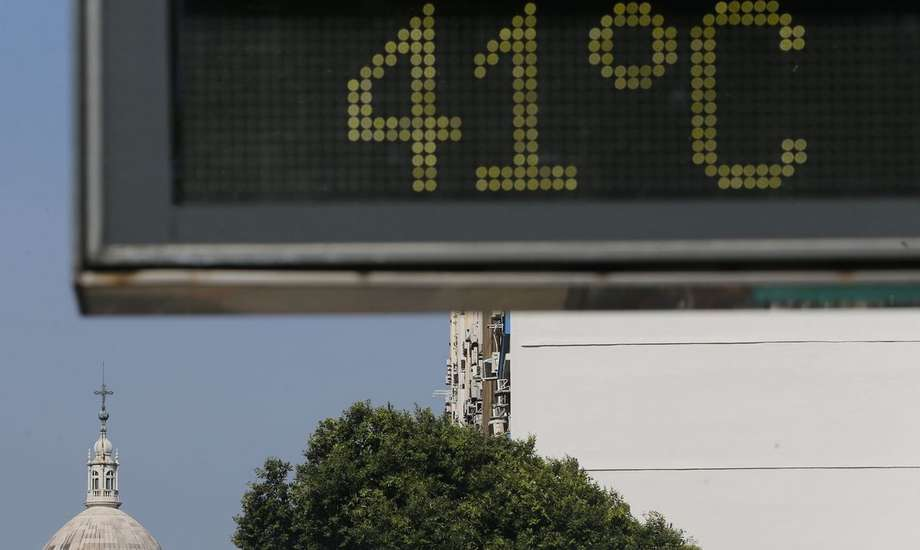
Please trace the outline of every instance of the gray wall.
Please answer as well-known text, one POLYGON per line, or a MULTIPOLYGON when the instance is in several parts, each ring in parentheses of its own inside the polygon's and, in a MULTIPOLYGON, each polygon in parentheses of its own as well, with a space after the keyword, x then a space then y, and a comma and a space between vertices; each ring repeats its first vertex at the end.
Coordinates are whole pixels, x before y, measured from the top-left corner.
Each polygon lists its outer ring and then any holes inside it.
POLYGON ((888 468, 920 465, 920 312, 811 312, 689 313, 684 314, 514 313, 512 322, 514 367, 511 430, 516 437, 536 434, 540 451, 551 456, 574 455, 601 482, 622 492, 637 514, 657 509, 696 538, 706 550, 915 548, 920 542, 920 526, 914 514, 920 507, 920 469, 888 468), (608 471, 619 469, 659 469, 663 471, 608 471))

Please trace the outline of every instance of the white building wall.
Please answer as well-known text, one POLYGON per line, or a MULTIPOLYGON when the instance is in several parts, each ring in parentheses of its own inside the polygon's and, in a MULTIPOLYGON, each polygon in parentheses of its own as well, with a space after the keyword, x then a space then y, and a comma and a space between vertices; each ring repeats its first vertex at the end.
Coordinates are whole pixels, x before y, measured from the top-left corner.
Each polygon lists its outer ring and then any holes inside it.
POLYGON ((800 312, 686 313, 513 313, 514 405, 510 428, 516 438, 534 434, 542 454, 575 456, 601 482, 621 492, 638 515, 656 509, 696 538, 705 550, 883 549, 920 547, 920 418, 920 312, 800 312))

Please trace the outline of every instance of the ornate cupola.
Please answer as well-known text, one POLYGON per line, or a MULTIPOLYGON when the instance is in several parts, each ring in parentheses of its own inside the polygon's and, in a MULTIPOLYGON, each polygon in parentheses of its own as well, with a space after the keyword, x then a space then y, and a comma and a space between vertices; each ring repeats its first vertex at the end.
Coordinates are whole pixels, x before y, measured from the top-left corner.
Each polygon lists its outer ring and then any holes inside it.
POLYGON ((90 452, 87 462, 87 491, 85 501, 85 509, 56 532, 42 550, 163 550, 155 538, 138 522, 131 516, 119 509, 122 503, 119 495, 118 456, 108 436, 107 423, 109 416, 106 406, 106 398, 114 393, 104 384, 104 374, 102 387, 94 393, 101 397, 102 405, 98 416, 100 423, 99 437, 90 452))
POLYGON ((108 437, 107 428, 107 423, 109 416, 106 406, 106 397, 114 394, 103 381, 101 388, 93 393, 101 397, 101 409, 98 416, 100 423, 100 433, 94 447, 90 450, 87 463, 88 468, 87 489, 85 507, 104 506, 117 508, 121 506, 119 495, 118 470, 119 463, 117 451, 113 451, 113 446, 108 437))

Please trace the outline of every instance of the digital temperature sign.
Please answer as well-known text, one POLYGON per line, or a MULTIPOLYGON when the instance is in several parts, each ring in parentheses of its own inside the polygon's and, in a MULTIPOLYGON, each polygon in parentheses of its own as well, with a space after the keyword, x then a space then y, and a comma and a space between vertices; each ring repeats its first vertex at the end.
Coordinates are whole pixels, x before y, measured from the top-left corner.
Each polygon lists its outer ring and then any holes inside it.
POLYGON ((676 309, 856 306, 920 306, 920 3, 891 0, 78 0, 78 189, 79 251, 75 284, 83 310, 92 313, 402 311, 553 309, 676 309))
POLYGON ((416 200, 462 198, 483 201, 511 198, 585 200, 663 197, 761 198, 770 197, 832 197, 916 194, 920 188, 920 75, 920 20, 916 6, 909 2, 750 1, 689 1, 619 2, 587 0, 525 2, 497 0, 291 2, 280 0, 182 0, 175 11, 175 109, 178 117, 176 197, 178 201, 200 202, 407 197, 416 200))

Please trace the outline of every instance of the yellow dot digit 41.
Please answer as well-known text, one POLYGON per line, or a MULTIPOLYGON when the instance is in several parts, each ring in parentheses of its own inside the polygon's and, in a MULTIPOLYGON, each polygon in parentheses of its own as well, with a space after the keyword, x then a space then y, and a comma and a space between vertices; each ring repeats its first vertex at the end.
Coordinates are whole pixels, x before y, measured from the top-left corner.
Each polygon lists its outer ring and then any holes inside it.
POLYGON ((421 16, 411 17, 408 27, 397 30, 396 39, 386 43, 382 52, 372 55, 370 64, 360 69, 358 78, 351 79, 346 83, 348 101, 347 114, 347 138, 354 142, 403 142, 411 144, 412 158, 412 190, 416 192, 434 192, 438 189, 437 143, 448 141, 461 141, 461 118, 438 115, 437 107, 436 82, 435 9, 432 4, 424 4, 421 16), (392 117, 375 116, 373 101, 374 82, 383 78, 388 70, 397 64, 400 58, 408 58, 411 66, 410 116, 392 117))
POLYGON ((536 4, 526 3, 523 14, 513 16, 510 26, 500 29, 496 38, 487 42, 485 51, 474 55, 474 76, 479 79, 486 78, 490 68, 498 64, 502 57, 510 55, 512 62, 514 156, 510 165, 498 166, 481 166, 476 169, 476 189, 480 191, 573 191, 578 187, 576 166, 541 165, 539 159, 537 33, 536 4))
POLYGON ((728 26, 768 26, 779 27, 779 49, 783 52, 805 49, 805 27, 792 25, 792 15, 781 12, 778 0, 752 2, 724 1, 716 2, 715 13, 704 15, 703 26, 691 28, 691 66, 692 128, 691 139, 693 163, 704 167, 706 175, 717 180, 719 189, 775 189, 781 186, 784 178, 793 177, 797 166, 807 162, 807 142, 803 139, 786 139, 782 141, 779 162, 767 164, 720 163, 718 155, 717 134, 716 38, 717 28, 728 26))

